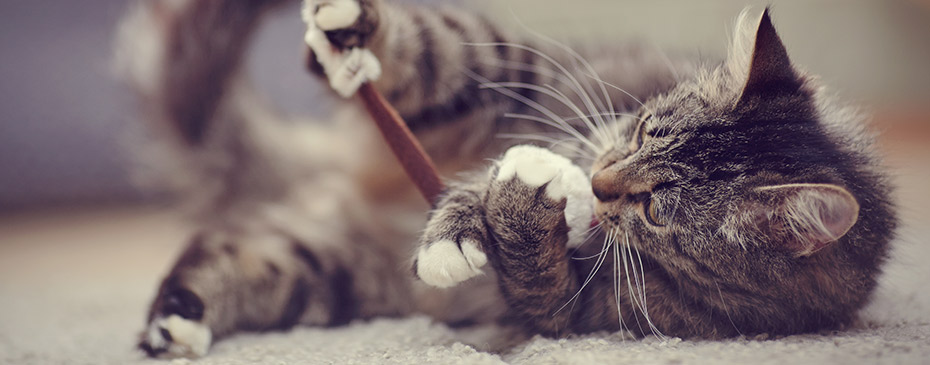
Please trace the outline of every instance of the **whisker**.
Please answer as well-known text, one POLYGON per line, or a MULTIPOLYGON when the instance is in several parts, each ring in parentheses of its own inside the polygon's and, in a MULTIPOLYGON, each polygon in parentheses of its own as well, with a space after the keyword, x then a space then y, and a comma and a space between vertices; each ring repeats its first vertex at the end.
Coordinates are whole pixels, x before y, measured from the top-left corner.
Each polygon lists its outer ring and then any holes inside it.
POLYGON ((737 326, 730 315, 728 307, 723 297, 722 292, 720 288, 719 284, 715 279, 715 285, 717 288, 719 297, 724 308, 724 312, 725 312, 728 318, 728 319, 735 330, 742 336, 743 334, 737 326))
MULTIPOLYGON (((538 65, 500 59, 494 59, 494 63, 483 61, 478 61, 484 64, 514 70, 532 72, 538 75, 549 77, 573 89, 573 86, 567 77, 549 68, 538 65)), ((567 121, 572 120, 584 120, 589 130, 599 135, 599 140, 606 146, 612 145, 617 142, 610 133, 607 133, 606 121, 600 123, 597 119, 606 116, 611 116, 624 115, 635 116, 630 114, 618 113, 612 111, 598 113, 584 114, 574 117, 563 119, 567 121), (595 118, 595 125, 590 125, 585 118, 595 118)))
MULTIPOLYGON (((541 93, 554 99, 574 111, 577 115, 581 116, 586 115, 582 111, 569 100, 568 97, 556 89, 548 85, 544 86, 545 87, 536 85, 519 82, 496 82, 492 85, 482 85, 481 88, 497 88, 497 87, 526 89, 541 93)), ((596 129, 587 118, 581 118, 590 131, 596 132, 596 129)), ((605 143, 600 135, 594 135, 600 139, 601 143, 605 143)), ((599 152, 600 152, 600 149, 595 149, 599 152)))
MULTIPOLYGON (((535 101, 517 93, 505 87, 493 87, 497 84, 470 70, 464 70, 468 76, 481 83, 483 87, 487 87, 524 104, 539 112, 549 118, 549 120, 537 117, 520 114, 518 116, 525 119, 542 123, 554 127, 575 137, 584 142, 593 150, 597 150, 596 146, 572 126, 564 121, 551 110, 535 101)), ((505 117, 513 117, 515 114, 505 114, 505 117)))
MULTIPOLYGON (((600 125, 592 124, 590 116, 594 116, 595 124, 597 120, 602 119, 601 113, 584 114, 580 109, 573 107, 578 117, 598 140, 601 144, 602 148, 606 148, 610 146, 610 141, 605 134, 604 130, 598 127, 600 125)), ((545 85, 554 92, 562 96, 567 100, 567 96, 563 93, 550 85, 545 85)), ((598 153, 602 153, 604 151, 597 151, 598 153)))
POLYGON ((601 226, 602 228, 602 223, 598 222, 599 223, 581 233, 585 237, 581 244, 574 248, 576 251, 580 249, 585 245, 591 241, 591 238, 595 237, 600 231, 601 226))
MULTIPOLYGON (((631 278, 630 271, 628 264, 627 251, 623 248, 619 249, 622 261, 626 275, 628 292, 630 298, 631 306, 633 310, 632 314, 640 330, 640 333, 645 333, 640 322, 639 317, 635 312, 638 305, 638 297, 634 294, 633 290, 633 286, 631 278)), ((629 247, 629 237, 628 233, 625 235, 626 247, 629 247)), ((629 259, 629 265, 632 265, 632 261, 629 259)))
POLYGON ((653 43, 653 47, 662 58, 667 67, 672 73, 676 81, 680 81, 681 79, 680 75, 665 51, 653 43))
MULTIPOLYGON (((634 114, 614 112, 613 113, 609 112, 604 112, 602 113, 597 113, 598 116, 627 116, 635 118, 638 118, 638 116, 634 114)), ((575 116, 577 117, 565 117, 563 120, 568 121, 580 119, 583 118, 581 117, 575 116)), ((584 117, 594 117, 594 114, 591 114, 583 116, 584 117)))
POLYGON ((597 158, 589 152, 575 145, 570 144, 568 143, 576 140, 569 138, 558 139, 544 135, 526 134, 514 134, 502 133, 497 135, 498 138, 507 138, 546 142, 550 143, 549 148, 551 149, 555 149, 559 147, 563 147, 571 150, 571 152, 575 153, 576 157, 584 158, 588 160, 593 160, 597 158))
MULTIPOLYGON (((640 253, 638 248, 632 247, 636 252, 637 259, 639 262, 639 277, 637 287, 640 291, 642 307, 641 305, 642 312, 653 335, 665 341, 668 338, 654 325, 648 312, 648 308, 646 294, 644 267, 640 253), (642 285, 639 285, 640 281, 642 285)), ((632 251, 630 254, 632 264, 632 251)), ((628 245, 628 249, 632 248, 628 245)), ((634 268, 634 274, 635 272, 635 266, 634 268)))
POLYGON ((566 76, 570 80, 574 90, 591 113, 596 113, 597 110, 590 96, 585 91, 576 77, 566 68, 560 63, 550 56, 532 47, 519 44, 503 42, 492 42, 488 43, 465 43, 466 45, 479 46, 490 46, 495 47, 500 46, 516 48, 530 52, 538 56, 555 67, 566 76))
POLYGON ((592 142, 580 134, 577 130, 571 129, 566 129, 556 122, 551 120, 531 115, 510 113, 505 113, 504 117, 511 118, 528 120, 537 122, 548 125, 567 133, 581 142, 594 151, 598 149, 592 142))
POLYGON ((597 260, 583 283, 576 293, 564 304, 557 310, 553 313, 553 317, 570 304, 574 303, 581 293, 594 277, 599 270, 606 257, 606 253, 612 240, 612 235, 608 234, 605 238, 601 253, 598 257, 598 262, 597 260))
POLYGON ((622 333, 623 325, 622 312, 620 304, 619 275, 620 275, 619 270, 617 256, 617 252, 616 245, 613 245, 613 257, 614 255, 613 264, 613 273, 612 277, 613 285, 614 296, 618 319, 618 326, 621 331, 621 338, 625 339, 622 333))
MULTIPOLYGON (((580 63, 591 74, 597 76, 597 73, 593 66, 583 57, 570 47, 528 27, 511 9, 511 15, 520 26, 531 34, 543 40, 560 48, 572 57, 575 61, 580 63)), ((591 79, 598 81, 604 100, 608 107, 609 112, 614 113, 614 108, 613 103, 600 77, 595 77, 591 79)), ((606 130, 606 124, 601 118, 600 123, 600 127, 606 130)), ((586 83, 588 87, 587 93, 592 93, 590 82, 586 83)), ((601 110, 605 107, 599 103, 601 110)))
MULTIPOLYGON (((511 90, 507 88, 497 87, 492 89, 517 101, 521 102, 551 119, 547 119, 530 115, 522 114, 505 113, 504 117, 524 119, 541 123, 553 127, 570 135, 576 138, 584 143, 593 150, 597 149, 592 142, 585 137, 576 129, 564 121, 552 111, 544 106, 511 90)), ((484 78, 476 74, 471 77, 480 78, 486 81, 484 78)))
MULTIPOLYGON (((645 108, 646 107, 644 103, 639 99, 630 93, 623 89, 619 87, 601 79, 597 78, 597 76, 593 75, 586 75, 589 77, 596 78, 597 80, 605 85, 617 90, 625 94, 631 98, 635 101, 641 106, 645 108)), ((647 109, 648 111, 652 112, 651 110, 647 109)))

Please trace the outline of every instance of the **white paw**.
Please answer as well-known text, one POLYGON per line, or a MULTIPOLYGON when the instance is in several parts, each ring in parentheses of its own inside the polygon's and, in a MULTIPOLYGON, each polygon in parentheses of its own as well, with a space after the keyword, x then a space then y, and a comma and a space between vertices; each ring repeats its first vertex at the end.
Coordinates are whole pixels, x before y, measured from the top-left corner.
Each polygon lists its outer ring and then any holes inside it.
POLYGON ((319 9, 316 14, 315 20, 316 26, 325 31, 343 28, 353 25, 361 13, 361 9, 356 0, 332 0, 319 3, 319 9))
POLYGON ((417 256, 417 274, 421 280, 430 285, 442 288, 450 287, 483 273, 481 269, 487 262, 487 256, 478 247, 478 243, 472 240, 464 240, 461 245, 461 250, 455 242, 448 240, 440 240, 429 245, 421 247, 417 256))
POLYGON ((323 68, 332 88, 341 96, 347 98, 352 96, 364 82, 377 80, 381 74, 380 62, 369 50, 356 48, 341 50, 331 44, 323 31, 342 28, 352 25, 358 17, 361 11, 358 4, 353 0, 336 0, 323 3, 316 14, 312 14, 315 6, 309 0, 304 3, 302 14, 303 19, 307 24, 307 31, 304 40, 314 53, 317 61, 323 68))
POLYGON ((145 336, 146 343, 154 349, 163 350, 163 354, 169 357, 202 357, 207 353, 212 341, 212 331, 206 326, 198 322, 185 319, 177 315, 171 315, 167 317, 157 318, 151 322, 145 336), (163 333, 167 333, 168 339, 163 333))
POLYGON ((510 148, 499 163, 497 181, 507 181, 515 177, 525 184, 531 187, 538 187, 548 183, 546 187, 546 195, 553 200, 567 199, 565 213, 566 221, 570 229, 568 247, 575 247, 581 244, 584 239, 584 233, 588 231, 593 215, 593 194, 587 174, 578 166, 573 164, 568 158, 554 153, 547 149, 530 145, 521 145, 510 148))

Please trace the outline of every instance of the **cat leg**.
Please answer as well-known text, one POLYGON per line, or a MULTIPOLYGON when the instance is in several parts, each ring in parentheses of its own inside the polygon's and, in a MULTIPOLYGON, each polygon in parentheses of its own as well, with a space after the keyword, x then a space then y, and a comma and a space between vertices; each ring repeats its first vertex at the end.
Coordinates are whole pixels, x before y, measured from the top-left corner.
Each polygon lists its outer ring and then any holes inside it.
POLYGON ((228 230, 205 230, 194 237, 160 286, 149 313, 147 325, 141 335, 139 347, 152 357, 204 356, 214 340, 240 329, 253 330, 277 330, 288 329, 299 323, 322 325, 345 323, 352 314, 345 311, 351 306, 351 295, 346 294, 349 276, 338 266, 328 262, 305 244, 275 232, 228 230))
MULTIPOLYGON (((286 329, 295 324, 336 325, 356 317, 357 269, 347 264, 361 261, 343 257, 352 250, 357 237, 369 237, 356 212, 361 211, 357 188, 350 174, 347 148, 357 142, 357 136, 326 124, 292 121, 273 110, 244 79, 239 64, 261 16, 284 1, 280 0, 246 1, 145 1, 135 5, 120 26, 118 63, 158 137, 145 150, 146 174, 165 189, 176 193, 198 233, 164 280, 154 299, 138 346, 152 356, 203 356, 213 341, 239 330, 286 329)), ((381 281, 370 285, 403 293, 392 281, 396 276, 380 275, 381 281)), ((381 300, 379 304, 390 308, 397 301, 381 300)), ((380 254, 380 263, 395 264, 380 254)))
POLYGON ((468 183, 451 186, 432 214, 422 237, 414 268, 419 278, 428 284, 439 287, 450 287, 482 273, 485 262, 491 262, 497 273, 500 289, 509 307, 510 316, 529 327, 533 333, 556 334, 565 332, 571 311, 558 311, 578 289, 578 283, 568 257, 568 244, 576 245, 583 241, 591 220, 591 198, 590 185, 583 171, 566 158, 536 146, 518 146, 510 149, 489 172, 468 183))
MULTIPOLYGON (((579 219, 566 219, 568 212, 567 207, 582 210, 574 205, 590 205, 590 187, 584 172, 565 158, 536 146, 516 146, 507 151, 493 180, 484 203, 487 224, 490 229, 493 243, 487 246, 491 261, 498 274, 500 288, 509 308, 511 317, 534 333, 557 336, 569 333, 572 325, 572 310, 563 310, 578 290, 580 284, 569 258, 567 245, 574 235, 580 241, 589 224, 579 224, 579 219)), ((586 220, 590 223, 590 212, 586 220)))
POLYGON ((414 270, 418 278, 430 285, 443 288, 453 286, 463 281, 482 274, 487 258, 481 246, 487 241, 488 237, 484 222, 484 213, 481 203, 488 178, 484 177, 470 183, 453 185, 437 204, 438 208, 432 212, 426 228, 420 240, 420 247, 417 252, 414 264, 414 270))

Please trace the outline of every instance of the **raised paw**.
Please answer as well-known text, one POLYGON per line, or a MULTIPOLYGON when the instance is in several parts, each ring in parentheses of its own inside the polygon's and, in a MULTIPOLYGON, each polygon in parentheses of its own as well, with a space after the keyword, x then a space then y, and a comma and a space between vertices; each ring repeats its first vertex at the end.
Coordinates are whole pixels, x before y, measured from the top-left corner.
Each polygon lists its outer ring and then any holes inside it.
POLYGON ((416 257, 416 273, 421 280, 430 285, 442 288, 450 287, 483 273, 481 269, 487 262, 487 256, 479 247, 478 241, 466 239, 459 243, 449 240, 441 240, 421 247, 416 257))
POLYGON ((512 207, 524 205, 530 206, 539 203, 534 201, 540 197, 530 193, 544 187, 545 196, 552 201, 558 202, 565 200, 564 214, 569 230, 568 247, 574 247, 581 244, 592 220, 593 214, 593 195, 588 177, 583 170, 568 159, 543 148, 529 145, 511 147, 505 154, 500 162, 491 193, 490 198, 500 204, 506 204, 512 207), (526 193, 521 195, 519 189, 509 189, 508 184, 518 182, 526 193))
POLYGON ((377 12, 374 8, 374 2, 370 0, 306 0, 302 12, 303 19, 307 25, 305 41, 313 53, 314 58, 329 80, 331 86, 341 97, 351 97, 364 82, 376 80, 381 76, 381 64, 371 51, 364 48, 378 24, 377 12))

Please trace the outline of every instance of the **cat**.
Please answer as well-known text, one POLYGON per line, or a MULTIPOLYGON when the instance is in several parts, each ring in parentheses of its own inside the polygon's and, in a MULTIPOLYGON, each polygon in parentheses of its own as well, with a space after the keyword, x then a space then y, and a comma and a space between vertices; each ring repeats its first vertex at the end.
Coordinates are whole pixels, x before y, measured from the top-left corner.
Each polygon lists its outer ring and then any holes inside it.
POLYGON ((340 95, 349 96, 367 76, 398 110, 445 176, 455 176, 432 210, 418 198, 357 103, 350 101, 328 121, 309 121, 280 114, 251 87, 240 68, 249 40, 266 12, 287 6, 285 0, 148 0, 136 5, 121 25, 117 41, 117 66, 139 99, 142 114, 161 138, 145 155, 147 168, 186 205, 196 232, 156 292, 139 345, 150 357, 203 356, 214 341, 237 331, 286 330, 296 325, 339 326, 356 319, 424 313, 453 326, 498 323, 526 335, 557 336, 615 330, 636 337, 651 335, 706 339, 763 334, 782 335, 843 328, 851 324, 873 291, 897 223, 889 186, 861 113, 834 100, 815 78, 793 65, 767 13, 740 16, 728 57, 714 62, 621 42, 569 48, 546 38, 510 32, 472 11, 370 0, 317 0, 306 2, 302 12, 309 25, 307 66, 340 95))

